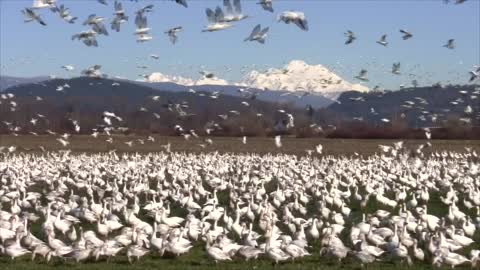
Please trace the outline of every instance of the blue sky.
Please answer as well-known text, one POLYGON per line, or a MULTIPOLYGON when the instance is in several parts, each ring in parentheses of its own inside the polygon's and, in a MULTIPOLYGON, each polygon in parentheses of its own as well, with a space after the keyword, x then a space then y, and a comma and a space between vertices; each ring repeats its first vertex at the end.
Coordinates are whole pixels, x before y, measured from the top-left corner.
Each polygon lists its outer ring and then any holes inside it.
POLYGON ((429 84, 437 81, 461 83, 468 81, 468 71, 480 63, 480 0, 469 0, 462 5, 444 4, 442 0, 387 0, 365 1, 357 0, 303 1, 299 0, 291 1, 274 0, 274 14, 261 10, 256 0, 242 0, 243 11, 252 17, 236 24, 233 28, 215 33, 202 33, 201 29, 207 24, 204 8, 222 5, 222 0, 197 1, 189 0, 189 8, 184 8, 171 1, 122 1, 125 9, 130 17, 130 21, 123 25, 120 34, 109 29, 110 35, 98 37, 99 48, 91 48, 78 41, 71 41, 72 35, 88 28, 81 23, 92 13, 111 19, 113 12, 113 1, 109 0, 109 6, 100 5, 96 0, 58 0, 58 3, 70 8, 72 15, 80 17, 76 24, 68 24, 47 9, 41 11, 42 18, 47 22, 47 27, 34 23, 24 23, 20 10, 31 5, 32 1, 14 0, 0 0, 0 61, 2 75, 23 76, 49 75, 66 76, 78 75, 81 69, 96 64, 101 64, 105 72, 111 75, 137 79, 139 74, 159 71, 166 74, 197 78, 202 67, 216 73, 219 77, 232 81, 239 80, 243 75, 241 71, 243 66, 262 70, 266 67, 280 67, 290 60, 299 59, 311 64, 323 64, 349 81, 355 82, 354 77, 362 67, 368 70, 370 79, 368 86, 380 85, 387 88, 397 88, 401 84, 409 84, 412 79, 416 79, 422 84, 429 84), (135 27, 133 21, 134 11, 147 3, 155 4, 153 13, 147 14, 154 39, 145 43, 137 43, 133 34, 135 27), (306 33, 293 25, 287 25, 276 21, 277 14, 286 10, 302 10, 308 19, 310 30, 306 33), (257 23, 270 27, 270 34, 265 45, 242 41, 257 23), (178 24, 184 27, 177 44, 172 46, 163 31, 178 24), (352 45, 344 46, 345 38, 343 34, 347 30, 353 30, 359 38, 352 45), (393 62, 401 62, 403 75, 397 76, 390 73, 393 62), (411 31, 415 35, 411 40, 403 41, 399 32, 401 28, 411 31), (383 33, 388 34, 389 47, 385 48, 375 43, 383 33), (442 47, 450 37, 456 39, 457 49, 451 50, 442 47), (74 65, 77 70, 73 73, 64 72, 59 66, 66 64, 74 65), (149 59, 148 54, 159 54, 160 60, 149 59), (147 70, 137 69, 138 64, 149 66, 147 70))

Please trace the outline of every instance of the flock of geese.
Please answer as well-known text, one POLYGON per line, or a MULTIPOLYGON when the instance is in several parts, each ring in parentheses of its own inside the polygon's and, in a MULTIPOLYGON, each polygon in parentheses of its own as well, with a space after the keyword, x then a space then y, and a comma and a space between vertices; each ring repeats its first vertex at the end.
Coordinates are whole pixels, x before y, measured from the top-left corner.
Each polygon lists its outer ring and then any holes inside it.
MULTIPOLYGON (((121 154, 114 151, 92 154, 72 154, 69 150, 36 154, 16 153, 16 147, 0 148, 0 255, 13 259, 30 255, 32 260, 71 260, 76 262, 121 259, 134 263, 150 253, 155 260, 165 256, 183 256, 202 245, 205 254, 215 263, 234 260, 254 260, 265 258, 276 264, 300 261, 304 257, 331 257, 340 262, 351 259, 365 265, 380 261, 390 261, 410 265, 416 262, 442 266, 477 265, 480 255, 475 242, 480 226, 480 159, 476 151, 468 148, 463 152, 443 151, 426 155, 421 151, 430 144, 421 144, 413 154, 399 142, 392 145, 380 145, 380 153, 368 157, 322 156, 323 147, 319 145, 306 156, 208 153, 196 154, 171 152, 168 144, 164 152, 143 154, 121 154)), ((202 31, 209 32, 224 30, 249 17, 242 10, 240 0, 224 0, 222 7, 206 8, 208 24, 202 31)), ((47 8, 58 14, 65 21, 72 24, 77 20, 64 5, 56 6, 56 0, 35 0, 33 6, 22 10, 27 22, 34 21, 46 25, 37 10, 47 8)), ((89 46, 98 46, 97 36, 109 34, 103 17, 92 14, 82 23, 90 29, 71 36, 89 46)), ((136 37, 138 42, 152 41, 147 15, 153 11, 153 5, 147 5, 135 12, 136 37)), ((308 32, 309 28, 305 14, 299 11, 284 11, 278 15, 278 20, 308 32)), ((121 3, 115 0, 113 17, 110 23, 111 30, 119 32, 129 18, 121 3)), ((270 28, 257 25, 244 40, 265 43, 270 28)), ((123 119, 117 114, 105 111, 101 117, 109 128, 123 119)), ((86 77, 104 78, 100 64, 82 71, 86 77)), ((165 31, 173 45, 177 42, 182 26, 177 26, 165 31)), ((18 106, 12 94, 2 94, 0 98, 14 109, 18 106)), ((271 0, 263 0, 258 3, 265 11, 274 12, 271 0)), ((345 45, 352 44, 358 38, 353 31, 347 30, 345 45)), ((178 125, 174 129, 187 138, 197 134, 178 125)), ((68 146, 70 134, 63 134, 56 140, 64 146, 68 146)), ((294 126, 294 116, 284 111, 288 127, 294 126)), ((402 40, 413 38, 412 32, 401 29, 402 40)), ((382 46, 389 46, 386 33, 376 42, 382 46)), ((363 69, 356 78, 368 82, 367 70, 363 69)), ((400 74, 400 63, 393 63, 392 74, 400 74)), ((450 38, 444 48, 455 49, 455 40, 450 38)), ((14 123, 5 123, 13 133, 19 131, 14 123)), ((479 68, 471 72, 473 82, 479 77, 479 68)), ((170 104, 173 110, 183 111, 182 104, 170 104)), ((282 147, 281 136, 276 136, 274 142, 277 147, 282 147)), ((80 132, 80 123, 72 119, 75 131, 80 132)), ((187 0, 174 0, 181 6, 188 7, 187 0)), ((44 116, 38 115, 29 122, 34 125, 44 116)), ((56 91, 62 91, 71 86, 64 84, 56 91)), ((204 77, 213 77, 213 73, 203 72, 204 77)), ((65 65, 64 70, 74 70, 73 66, 65 65)), ((108 5, 107 0, 97 0, 101 4, 108 5)), ((95 130, 92 136, 96 137, 100 134, 95 130)), ((457 5, 467 0, 456 0, 457 5)), ((427 129, 426 138, 432 135, 427 129)), ((150 135, 147 140, 155 141, 150 135)))
MULTIPOLYGON (((202 31, 205 32, 211 32, 223 30, 232 27, 232 23, 240 21, 250 17, 243 13, 240 0, 233 0, 233 6, 231 0, 223 0, 223 9, 218 6, 213 10, 209 8, 206 9, 208 24, 202 31)), ((35 21, 45 26, 47 25, 36 10, 48 8, 53 12, 59 14, 61 18, 69 23, 73 24, 77 18, 71 15, 69 9, 63 6, 57 7, 57 0, 34 0, 32 7, 25 8, 22 12, 25 17, 25 22, 30 22, 35 21)), ((91 26, 91 29, 79 33, 72 36, 72 40, 77 39, 82 41, 84 45, 98 47, 97 35, 109 35, 104 24, 106 18, 91 14, 83 24, 91 26)), ((135 19, 137 42, 145 42, 154 39, 148 32, 152 29, 148 27, 147 18, 145 14, 152 11, 154 6, 153 4, 149 4, 136 11, 135 19)), ((277 21, 282 21, 288 24, 293 23, 303 30, 308 30, 308 26, 307 21, 303 12, 295 11, 285 11, 278 15, 277 21)), ((128 21, 129 18, 120 1, 114 1, 114 16, 111 20, 111 29, 117 32, 120 32, 120 26, 128 21)), ((246 40, 264 43, 269 28, 264 28, 263 31, 256 31, 258 24, 246 40)), ((184 28, 181 26, 177 26, 164 32, 169 36, 171 42, 175 44, 177 38, 177 34, 184 28)), ((258 3, 266 11, 273 12, 272 0, 262 0, 258 3)), ((173 0, 187 9, 188 5, 186 0, 173 0)), ((107 0, 98 0, 100 4, 108 5, 107 0)))
POLYGON ((131 264, 150 253, 156 260, 166 256, 182 256, 200 245, 212 262, 266 258, 276 264, 300 261, 303 256, 330 257, 341 262, 345 259, 358 261, 363 265, 381 261, 396 261, 410 265, 414 262, 427 263, 439 266, 477 265, 480 255, 474 240, 480 227, 480 166, 478 154, 469 147, 463 152, 435 152, 428 155, 419 150, 414 156, 399 142, 392 145, 382 145, 380 153, 367 157, 320 156, 321 146, 314 155, 306 156, 207 153, 199 154, 165 152, 144 154, 120 154, 115 152, 91 154, 72 154, 68 151, 47 152, 40 155, 26 153, 2 154, 0 161, 0 255, 13 259, 28 255, 33 260, 71 260, 76 262, 127 259, 131 264))
MULTIPOLYGON (((206 15, 208 23, 202 30, 202 32, 213 32, 227 29, 232 27, 234 22, 235 23, 251 17, 242 11, 241 0, 223 0, 223 7, 218 6, 215 8, 206 8, 206 15)), ((49 9, 53 12, 58 13, 61 18, 67 22, 73 24, 78 19, 70 14, 70 10, 63 5, 57 6, 57 0, 34 0, 32 7, 25 8, 22 12, 25 17, 25 22, 35 21, 43 25, 47 25, 40 15, 39 10, 44 9, 49 9)), ((109 36, 109 33, 105 25, 108 19, 104 17, 91 14, 82 24, 91 28, 79 33, 72 35, 72 40, 78 40, 89 46, 97 47, 98 43, 97 39, 99 35, 109 36)), ((147 14, 153 12, 154 4, 148 4, 134 12, 136 29, 135 34, 137 42, 141 43, 150 41, 154 38, 150 33, 151 29, 148 24, 147 14)), ((287 24, 293 24, 302 30, 309 31, 308 22, 304 13, 300 11, 287 10, 278 14, 276 19, 287 24)), ((129 17, 121 2, 115 0, 113 4, 114 8, 113 18, 109 19, 111 30, 118 32, 121 30, 121 25, 129 21, 129 17)), ((263 45, 267 38, 270 27, 266 27, 262 28, 258 23, 243 41, 255 41, 263 45)), ((173 45, 178 41, 178 36, 183 29, 183 26, 176 26, 164 31, 173 45)), ((356 34, 348 29, 345 33, 346 38, 345 45, 349 45, 355 42, 358 38, 356 34)), ((274 12, 272 0, 261 0, 258 4, 266 11, 270 12, 274 12)), ((362 68, 359 73, 355 78, 364 82, 369 82, 367 69, 362 68)), ((475 67, 469 72, 470 76, 469 82, 475 82, 479 77, 479 68, 475 67)), ((406 41, 414 37, 413 33, 404 29, 400 29, 401 38, 406 41)), ((383 34, 376 43, 384 47, 388 47, 389 43, 387 34, 383 34)), ((456 48, 455 39, 449 38, 442 47, 452 50, 456 48)), ((395 62, 391 72, 396 75, 400 75, 400 64, 395 62)), ((186 0, 171 0, 184 7, 187 8, 188 4, 186 0)), ((107 5, 110 3, 105 0, 97 0, 100 4, 107 5)), ((455 0, 455 4, 463 4, 467 0, 455 0)), ((443 0, 448 4, 450 0, 443 0)))

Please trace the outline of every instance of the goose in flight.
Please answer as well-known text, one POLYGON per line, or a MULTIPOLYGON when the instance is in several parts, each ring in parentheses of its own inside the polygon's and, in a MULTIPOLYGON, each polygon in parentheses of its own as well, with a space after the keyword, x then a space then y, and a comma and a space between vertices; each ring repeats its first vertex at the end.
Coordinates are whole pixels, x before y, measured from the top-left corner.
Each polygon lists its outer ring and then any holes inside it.
POLYGON ((33 3, 32 8, 35 9, 49 8, 54 9, 56 6, 56 0, 34 0, 33 3))
POLYGON ((184 6, 186 8, 188 8, 187 0, 171 0, 174 1, 178 4, 184 6))
POLYGON ((473 70, 469 72, 471 76, 469 82, 473 82, 474 81, 480 77, 480 66, 479 66, 475 68, 477 69, 475 70, 473 70))
POLYGON ((74 70, 74 66, 70 65, 62 65, 64 66, 60 67, 67 71, 73 71, 74 70))
POLYGON ((159 55, 154 54, 150 54, 150 57, 153 59, 158 60, 160 58, 159 55))
POLYGON ((413 37, 413 36, 414 35, 409 32, 405 30, 401 29, 398 31, 403 34, 402 38, 403 40, 407 40, 413 37))
POLYGON ((240 0, 233 0, 233 8, 230 0, 225 0, 223 1, 224 9, 224 16, 223 21, 226 22, 231 22, 243 20, 243 19, 248 18, 248 15, 244 15, 242 12, 242 9, 240 0))
POLYGON ((259 0, 261 1, 256 4, 262 5, 260 6, 265 10, 270 12, 274 12, 273 6, 272 4, 272 0, 259 0))
POLYGON ((91 67, 90 67, 87 69, 82 71, 82 75, 84 75, 93 78, 102 78, 106 77, 105 74, 104 74, 100 71, 101 65, 95 65, 91 67))
POLYGON ((75 23, 75 21, 77 18, 78 17, 73 17, 70 13, 69 8, 65 8, 63 4, 59 7, 55 7, 54 10, 54 12, 59 12, 59 15, 62 19, 71 24, 75 23))
POLYGON ((358 73, 360 74, 354 77, 362 81, 369 81, 367 77, 367 70, 363 69, 358 73))
POLYGON ((136 27, 135 35, 137 35, 137 42, 145 42, 153 39, 153 37, 149 35, 150 28, 148 27, 147 23, 147 19, 145 16, 141 15, 140 14, 140 18, 136 19, 136 23, 137 29, 136 27))
POLYGON ((87 31, 83 31, 79 33, 72 36, 72 40, 79 39, 77 40, 82 40, 84 44, 90 47, 92 46, 97 47, 98 47, 98 43, 96 39, 97 32, 93 30, 89 30, 87 31))
POLYGON ((98 0, 96 1, 104 5, 108 5, 107 1, 105 0, 98 0))
POLYGON ((92 27, 93 31, 94 31, 99 34, 108 35, 108 33, 103 23, 103 22, 105 19, 105 18, 98 16, 94 15, 96 14, 91 14, 85 21, 83 24, 84 25, 88 25, 92 27))
POLYGON ((199 73, 206 78, 211 79, 215 77, 214 73, 206 71, 200 71, 199 73))
POLYGON ((284 23, 289 24, 293 22, 295 24, 301 29, 305 31, 308 31, 308 23, 305 16, 303 12, 295 11, 284 11, 277 17, 277 21, 283 21, 284 23))
POLYGON ((123 23, 128 21, 128 16, 125 15, 125 11, 122 6, 121 2, 115 1, 114 5, 115 11, 114 15, 116 15, 111 23, 111 29, 116 31, 119 32, 120 30, 120 25, 123 23))
POLYGON ((392 73, 398 75, 400 74, 400 62, 396 63, 393 63, 392 69, 392 73))
POLYGON ((36 21, 41 24, 41 25, 46 26, 46 24, 41 18, 38 14, 36 14, 34 10, 30 8, 25 8, 22 12, 26 18, 25 18, 24 22, 27 22, 36 21))
POLYGON ((249 36, 250 37, 245 38, 244 41, 256 41, 262 44, 264 44, 267 36, 267 32, 269 31, 269 27, 262 29, 260 24, 259 24, 257 25, 256 25, 249 36))
POLYGON ((386 47, 388 44, 387 39, 386 41, 387 35, 385 34, 381 36, 380 40, 377 41, 377 43, 386 47))
POLYGON ((353 43, 357 38, 354 33, 354 32, 350 31, 352 30, 347 30, 347 32, 343 34, 347 37, 347 41, 346 39, 345 44, 346 45, 353 43))
POLYGON ((177 33, 178 33, 183 30, 182 26, 176 26, 178 27, 174 27, 164 32, 164 33, 168 35, 170 40, 172 44, 175 44, 178 38, 177 33))
POLYGON ((201 31, 203 32, 210 32, 223 30, 232 27, 232 25, 224 21, 224 14, 221 8, 217 7, 214 12, 212 9, 208 8, 206 9, 206 13, 209 24, 201 31))
POLYGON ((455 39, 450 39, 446 42, 448 43, 442 46, 446 48, 449 49, 454 49, 455 47, 455 39))
POLYGON ((139 20, 143 17, 144 13, 152 12, 153 10, 154 5, 152 4, 145 6, 140 9, 136 11, 135 24, 138 24, 139 20))

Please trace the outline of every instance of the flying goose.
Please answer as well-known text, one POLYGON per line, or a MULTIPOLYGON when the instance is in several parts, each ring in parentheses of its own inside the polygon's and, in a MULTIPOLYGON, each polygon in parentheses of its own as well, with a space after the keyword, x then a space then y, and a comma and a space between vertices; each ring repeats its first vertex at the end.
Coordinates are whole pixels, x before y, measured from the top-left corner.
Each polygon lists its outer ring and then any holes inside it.
POLYGON ((256 4, 262 5, 260 6, 265 10, 273 13, 274 11, 272 3, 272 0, 259 0, 261 1, 256 4))
POLYGON ((267 32, 269 31, 269 27, 262 29, 260 24, 259 24, 257 25, 256 25, 249 36, 250 37, 245 38, 244 41, 256 41, 262 44, 266 43, 265 42, 265 38, 267 37, 267 32))
POLYGON ((24 21, 25 22, 37 21, 39 23, 44 26, 46 26, 46 24, 41 18, 38 14, 36 14, 34 10, 30 8, 25 8, 25 9, 21 11, 24 15, 26 17, 24 21))
POLYGON ((248 18, 248 15, 243 14, 240 0, 233 0, 233 8, 230 0, 223 0, 224 10, 224 15, 223 22, 231 22, 243 20, 243 19, 248 18))
POLYGON ((305 31, 308 31, 308 23, 305 16, 303 12, 295 11, 284 11, 277 17, 277 21, 283 21, 284 23, 289 24, 293 22, 295 24, 301 29, 305 31))
POLYGON ((136 19, 136 28, 135 35, 137 35, 137 42, 144 42, 149 41, 153 39, 153 37, 149 35, 150 28, 148 27, 147 23, 147 19, 145 16, 141 15, 136 17, 139 17, 137 18, 136 19))
POLYGON ((210 32, 223 30, 232 27, 232 25, 224 21, 224 14, 221 8, 217 7, 214 12, 212 9, 208 8, 206 9, 206 13, 209 24, 201 31, 204 32, 210 32))
POLYGON ((116 31, 119 32, 120 30, 120 25, 125 22, 128 21, 128 16, 125 15, 125 11, 122 6, 122 3, 117 1, 115 1, 114 6, 115 10, 114 14, 115 16, 111 23, 111 29, 116 31))
POLYGON ((381 36, 380 40, 377 41, 377 43, 386 47, 388 44, 387 39, 386 41, 387 35, 385 34, 381 36))
POLYGON ((442 46, 446 48, 449 49, 454 49, 455 47, 455 39, 450 39, 446 42, 448 43, 442 46))
POLYGON ((108 35, 108 33, 103 23, 103 22, 105 19, 105 18, 94 15, 96 14, 92 14, 84 21, 83 25, 90 25, 92 28, 92 30, 99 34, 108 35))
POLYGON ((32 7, 33 9, 37 9, 48 8, 53 9, 55 8, 56 0, 34 0, 33 3, 32 7))
POLYGON ((400 62, 396 63, 393 63, 392 69, 392 73, 396 75, 399 75, 400 73, 400 62))
POLYGON ((188 8, 187 0, 171 0, 174 1, 178 4, 184 6, 186 8, 188 8))
POLYGON ((354 77, 356 78, 363 81, 369 81, 367 77, 367 70, 363 69, 358 73, 360 74, 354 77))
POLYGON ((175 44, 178 38, 177 33, 178 33, 183 30, 183 27, 181 26, 176 26, 178 27, 174 27, 164 32, 164 33, 168 35, 170 40, 172 44, 175 44))
POLYGON ((82 74, 89 77, 96 78, 101 78, 105 77, 105 74, 102 74, 100 70, 101 66, 102 65, 96 65, 92 66, 87 69, 82 71, 82 74))
POLYGON ((473 82, 474 81, 480 77, 480 66, 479 66, 474 70, 470 71, 469 73, 471 76, 469 80, 469 82, 473 82))
POLYGON ((72 36, 72 40, 78 39, 83 41, 85 45, 90 46, 98 47, 98 43, 96 39, 97 32, 93 30, 89 30, 87 31, 83 31, 79 33, 72 36))
POLYGON ((350 31, 352 30, 346 30, 348 31, 343 34, 347 37, 347 40, 345 41, 345 45, 348 45, 354 42, 357 38, 354 33, 354 32, 350 31))
POLYGON ((402 40, 407 40, 413 37, 413 36, 414 35, 409 32, 405 30, 401 29, 398 31, 403 34, 402 38, 404 39, 402 40))

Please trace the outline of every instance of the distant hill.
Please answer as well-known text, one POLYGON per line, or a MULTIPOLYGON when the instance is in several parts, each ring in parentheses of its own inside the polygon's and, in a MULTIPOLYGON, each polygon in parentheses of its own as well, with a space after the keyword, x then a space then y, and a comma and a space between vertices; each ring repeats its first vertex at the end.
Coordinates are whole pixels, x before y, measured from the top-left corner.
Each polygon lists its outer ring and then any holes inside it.
MULTIPOLYGON (((193 89, 197 91, 212 92, 219 92, 223 95, 227 95, 245 98, 252 98, 253 93, 258 100, 270 102, 289 104, 299 108, 305 108, 305 106, 310 105, 314 108, 322 108, 332 104, 333 100, 316 93, 302 96, 301 93, 297 93, 289 91, 271 90, 264 90, 253 88, 248 88, 248 91, 242 91, 248 87, 231 85, 205 85, 189 86, 168 82, 157 82, 153 83, 145 82, 115 79, 115 81, 133 83, 157 90, 172 92, 188 92, 189 89, 193 89)), ((6 76, 0 76, 0 91, 3 91, 9 88, 23 84, 36 83, 40 83, 44 81, 50 80, 50 78, 46 76, 42 76, 29 78, 25 78, 6 76)))
POLYGON ((215 92, 219 92, 225 95, 240 97, 251 97, 253 93, 258 100, 270 102, 290 104, 299 108, 303 108, 308 105, 310 105, 315 108, 321 108, 326 107, 334 102, 333 100, 318 94, 300 95, 303 93, 295 93, 290 91, 268 90, 263 90, 255 88, 248 88, 244 86, 226 85, 206 85, 186 86, 168 82, 159 82, 155 83, 141 82, 134 82, 142 85, 154 88, 158 90, 178 92, 187 92, 190 88, 196 91, 215 92))
POLYGON ((0 76, 0 92, 5 90, 11 87, 22 84, 35 83, 47 80, 50 78, 47 76, 42 76, 27 78, 16 77, 8 76, 2 76, 4 75, 0 76))
MULTIPOLYGON (((39 130, 39 126, 33 127, 28 124, 29 119, 38 118, 37 114, 45 115, 50 123, 56 123, 61 127, 61 123, 70 118, 78 120, 89 133, 91 129, 103 124, 102 113, 105 111, 114 112, 125 120, 118 125, 125 125, 131 129, 142 130, 172 130, 176 124, 180 124, 189 129, 203 129, 208 122, 222 123, 224 129, 240 130, 241 125, 245 126, 245 132, 255 132, 247 129, 263 130, 268 127, 272 127, 275 121, 285 120, 286 116, 277 111, 282 105, 255 99, 203 92, 199 89, 194 93, 186 91, 163 91, 128 81, 119 81, 108 79, 96 79, 85 77, 70 79, 53 79, 38 83, 24 84, 11 87, 4 91, 15 95, 15 101, 18 105, 17 110, 12 113, 7 102, 0 104, 0 113, 5 121, 20 122, 30 130, 39 130)), ((292 109, 287 109, 291 113, 299 114, 303 112, 292 109)))
POLYGON ((327 109, 337 114, 346 119, 357 119, 357 121, 365 121, 371 124, 380 124, 385 123, 382 119, 394 120, 395 119, 405 119, 408 123, 410 127, 433 127, 438 126, 444 121, 453 116, 458 118, 469 119, 475 124, 480 118, 480 87, 477 85, 451 85, 442 87, 423 87, 404 89, 395 91, 363 93, 355 92, 345 92, 339 97, 338 102, 330 105, 327 109))

